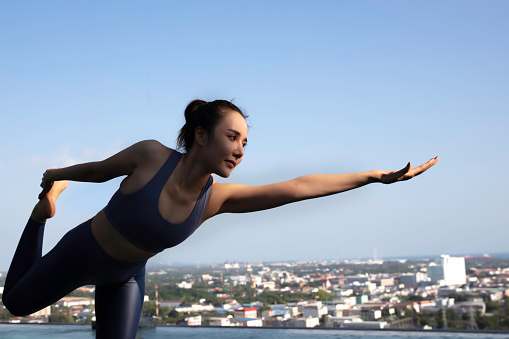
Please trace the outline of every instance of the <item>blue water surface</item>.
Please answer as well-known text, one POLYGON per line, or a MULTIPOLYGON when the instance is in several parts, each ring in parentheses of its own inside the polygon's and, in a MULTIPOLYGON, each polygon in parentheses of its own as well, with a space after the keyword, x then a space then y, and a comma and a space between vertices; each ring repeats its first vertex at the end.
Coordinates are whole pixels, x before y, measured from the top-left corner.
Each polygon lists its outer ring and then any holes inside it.
MULTIPOLYGON (((494 338, 509 338, 509 333, 483 333, 412 331, 390 331, 386 330, 376 331, 348 330, 337 329, 331 330, 307 329, 273 329, 231 328, 195 327, 156 327, 158 328, 138 330, 137 339, 181 338, 188 339, 231 339, 235 338, 252 339, 301 339, 313 337, 324 339, 370 339, 396 339, 401 338, 438 339, 454 338, 465 339, 494 338)), ((95 338, 95 333, 89 325, 59 325, 37 324, 0 324, 0 339, 22 339, 43 338, 62 339, 85 338, 95 338)))

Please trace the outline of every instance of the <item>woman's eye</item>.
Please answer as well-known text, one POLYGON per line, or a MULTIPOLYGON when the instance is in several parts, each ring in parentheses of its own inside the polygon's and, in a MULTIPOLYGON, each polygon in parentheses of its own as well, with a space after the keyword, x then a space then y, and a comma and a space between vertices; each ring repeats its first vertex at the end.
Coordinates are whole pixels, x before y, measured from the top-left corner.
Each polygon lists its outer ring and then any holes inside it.
POLYGON ((234 134, 233 136, 229 136, 229 138, 233 141, 235 141, 236 137, 234 134))

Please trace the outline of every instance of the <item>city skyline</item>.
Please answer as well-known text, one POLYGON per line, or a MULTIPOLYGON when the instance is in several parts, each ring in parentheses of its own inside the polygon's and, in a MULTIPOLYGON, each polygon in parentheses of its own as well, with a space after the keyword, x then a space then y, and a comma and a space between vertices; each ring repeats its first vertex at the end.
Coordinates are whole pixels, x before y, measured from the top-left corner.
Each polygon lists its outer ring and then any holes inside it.
MULTIPOLYGON (((2 3, 1 20, 0 98, 2 115, 0 126, 0 172, 5 184, 0 199, 2 226, 0 241, 0 271, 7 271, 22 231, 40 192, 40 180, 44 169, 103 159, 140 140, 155 139, 172 148, 183 121, 183 110, 192 99, 231 99, 249 114, 249 144, 243 161, 228 180, 216 177, 217 181, 256 185, 292 179, 305 174, 362 172, 375 169, 398 170, 410 160, 415 167, 438 155, 441 160, 428 172, 410 181, 387 186, 375 184, 337 195, 293 204, 253 214, 221 215, 205 222, 187 241, 152 258, 154 262, 256 261, 371 257, 374 245, 380 258, 447 253, 487 254, 507 251, 509 180, 500 170, 509 166, 508 127, 509 47, 501 40, 509 28, 507 2, 493 1, 488 4, 471 1, 430 2, 378 1, 309 3, 304 1, 240 3, 234 1, 181 3, 175 2, 126 3, 118 1, 103 3, 60 2, 40 3, 19 1, 2 3)), ((71 183, 57 202, 57 216, 46 225, 43 253, 48 252, 67 231, 88 219, 104 207, 121 182, 119 178, 103 184, 71 183)))

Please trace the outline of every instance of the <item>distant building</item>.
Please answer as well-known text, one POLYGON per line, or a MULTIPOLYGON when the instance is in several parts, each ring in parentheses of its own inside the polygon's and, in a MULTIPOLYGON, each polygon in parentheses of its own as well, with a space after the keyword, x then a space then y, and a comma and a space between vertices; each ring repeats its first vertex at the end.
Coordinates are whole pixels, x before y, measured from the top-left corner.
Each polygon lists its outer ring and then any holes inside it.
POLYGON ((243 308, 239 309, 234 310, 234 314, 235 318, 257 318, 257 309, 255 308, 243 308))
POLYGON ((304 306, 303 311, 303 317, 306 318, 311 317, 315 318, 320 318, 324 315, 328 314, 328 308, 320 303, 316 303, 318 304, 304 306))
POLYGON ((418 286, 420 282, 426 280, 427 276, 423 273, 422 272, 419 272, 415 273, 411 273, 403 274, 399 275, 398 279, 400 284, 403 284, 406 288, 418 286))
POLYGON ((388 323, 384 321, 379 321, 381 322, 375 321, 360 321, 362 322, 354 321, 350 322, 348 321, 344 321, 341 327, 346 328, 352 328, 365 329, 363 328, 370 329, 382 329, 388 326, 388 323))
POLYGON ((297 327, 303 327, 310 328, 315 327, 320 325, 319 319, 320 318, 308 316, 310 317, 302 318, 296 318, 294 321, 294 326, 297 327))
POLYGON ((447 286, 456 285, 461 285, 466 284, 466 278, 465 259, 462 257, 451 257, 448 255, 441 255, 441 257, 436 259, 436 261, 428 265, 428 275, 432 282, 442 284, 447 286))
POLYGON ((486 311, 486 306, 482 298, 474 298, 474 299, 467 301, 461 302, 457 302, 453 307, 454 310, 458 313, 462 313, 477 312, 483 315, 486 311))
POLYGON ((362 309, 360 314, 362 318, 369 320, 376 320, 382 317, 382 311, 379 309, 362 309))
POLYGON ((201 278, 203 282, 204 281, 210 281, 212 280, 212 276, 211 276, 208 274, 202 274, 201 278))
POLYGON ((180 313, 193 313, 206 312, 213 311, 215 307, 211 304, 206 305, 198 304, 194 304, 190 306, 184 306, 176 307, 175 310, 180 313))
POLYGON ((364 283, 369 281, 369 277, 368 277, 364 275, 360 275, 356 276, 350 276, 344 277, 345 282, 348 284, 354 283, 355 282, 364 283))
POLYGON ((344 322, 362 322, 362 319, 358 316, 339 316, 333 317, 328 315, 325 319, 325 326, 328 327, 343 327, 344 322))
POLYGON ((199 314, 198 316, 188 317, 185 318, 186 325, 191 326, 201 326, 202 322, 202 318, 199 314))
POLYGON ((258 283, 256 287, 262 289, 262 290, 265 289, 274 290, 276 286, 276 283, 273 281, 264 281, 266 282, 258 283))
POLYGON ((356 304, 362 304, 368 302, 369 298, 368 295, 357 295, 356 298, 356 304))
POLYGON ((212 326, 235 326, 235 324, 231 322, 229 318, 219 317, 211 317, 209 320, 209 325, 212 326))
POLYGON ((249 327, 263 327, 263 323, 262 319, 252 318, 236 318, 232 321, 235 321, 238 326, 249 327))
POLYGON ((175 308, 180 306, 183 302, 183 300, 163 300, 159 302, 159 306, 162 308, 169 308, 170 310, 174 310, 175 308))
POLYGON ((85 305, 93 305, 95 304, 95 300, 90 298, 80 297, 64 297, 59 300, 56 304, 57 306, 70 307, 85 305))
POLYGON ((193 287, 193 283, 191 283, 183 281, 183 282, 176 284, 177 289, 178 288, 187 289, 191 289, 193 287))
POLYGON ((48 306, 30 315, 29 317, 35 317, 33 318, 43 317, 47 317, 51 315, 51 306, 48 306))
POLYGON ((394 278, 392 277, 390 278, 384 278, 376 279, 371 282, 373 282, 375 283, 377 287, 382 286, 390 286, 394 285, 394 278))

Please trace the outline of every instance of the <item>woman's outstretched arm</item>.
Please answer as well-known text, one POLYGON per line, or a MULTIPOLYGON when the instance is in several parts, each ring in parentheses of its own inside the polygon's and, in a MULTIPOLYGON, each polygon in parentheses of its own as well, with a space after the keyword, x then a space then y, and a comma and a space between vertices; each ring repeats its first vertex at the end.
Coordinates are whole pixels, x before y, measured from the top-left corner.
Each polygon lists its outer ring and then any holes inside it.
POLYGON ((250 212, 273 208, 293 202, 335 194, 364 186, 366 184, 378 182, 386 184, 407 180, 419 175, 431 167, 438 161, 438 156, 422 165, 412 169, 410 162, 403 169, 396 171, 381 171, 377 170, 359 173, 343 174, 308 175, 284 182, 260 186, 249 186, 234 184, 218 185, 216 190, 218 199, 222 202, 217 213, 237 213, 250 212))
POLYGON ((53 169, 48 169, 43 175, 41 186, 44 190, 40 193, 39 198, 43 198, 51 188, 53 181, 67 180, 85 182, 94 182, 98 183, 107 181, 120 176, 132 174, 136 167, 147 161, 147 157, 150 156, 152 150, 161 148, 163 146, 155 140, 145 140, 137 143, 104 160, 100 161, 79 164, 63 168, 53 169))

